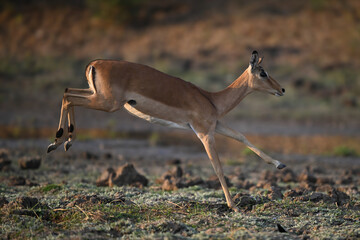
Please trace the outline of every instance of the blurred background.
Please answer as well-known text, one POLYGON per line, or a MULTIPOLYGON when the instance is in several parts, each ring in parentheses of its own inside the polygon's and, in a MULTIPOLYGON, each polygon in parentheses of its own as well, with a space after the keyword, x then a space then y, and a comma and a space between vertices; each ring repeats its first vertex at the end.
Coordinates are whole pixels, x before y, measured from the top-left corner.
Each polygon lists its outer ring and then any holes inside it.
MULTIPOLYGON (((171 0, 111 0, 105 1, 89 0, 55 1, 37 0, 0 0, 0 122, 2 138, 53 137, 57 128, 62 96, 66 87, 87 88, 84 70, 89 61, 100 58, 126 60, 145 64, 193 83, 209 91, 217 91, 226 87, 247 68, 251 52, 256 49, 264 58, 263 66, 269 74, 286 88, 286 95, 280 98, 260 93, 255 93, 247 97, 226 117, 226 121, 236 129, 248 134, 294 136, 313 135, 330 137, 317 139, 318 144, 325 144, 327 153, 337 147, 348 148, 344 150, 358 157, 360 128, 360 0, 318 0, 296 1, 266 0, 215 0, 211 1, 171 0), (341 136, 336 142, 331 136, 341 136)), ((169 130, 134 118, 122 110, 112 114, 77 108, 76 113, 78 127, 82 129, 100 129, 103 137, 109 136, 109 132, 164 131, 169 130)), ((262 145, 266 147, 266 140, 262 145)))

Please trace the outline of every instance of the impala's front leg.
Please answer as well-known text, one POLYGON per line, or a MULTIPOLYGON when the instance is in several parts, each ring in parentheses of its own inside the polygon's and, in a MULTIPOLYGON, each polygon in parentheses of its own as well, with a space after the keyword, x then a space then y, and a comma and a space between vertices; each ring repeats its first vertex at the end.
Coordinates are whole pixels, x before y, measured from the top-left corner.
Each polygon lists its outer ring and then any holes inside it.
POLYGON ((236 206, 236 205, 232 199, 227 185, 224 176, 223 170, 217 152, 215 148, 215 140, 213 134, 214 133, 206 134, 201 134, 197 133, 197 134, 199 138, 202 142, 204 146, 208 156, 211 162, 216 174, 218 177, 222 187, 227 203, 228 207, 232 209, 236 212, 239 212, 239 210, 236 206))
POLYGON ((248 141, 244 135, 228 127, 222 123, 218 121, 215 129, 217 133, 221 134, 239 141, 244 143, 250 149, 269 164, 273 164, 274 165, 279 169, 285 168, 287 166, 286 165, 277 160, 275 160, 261 151, 248 141))

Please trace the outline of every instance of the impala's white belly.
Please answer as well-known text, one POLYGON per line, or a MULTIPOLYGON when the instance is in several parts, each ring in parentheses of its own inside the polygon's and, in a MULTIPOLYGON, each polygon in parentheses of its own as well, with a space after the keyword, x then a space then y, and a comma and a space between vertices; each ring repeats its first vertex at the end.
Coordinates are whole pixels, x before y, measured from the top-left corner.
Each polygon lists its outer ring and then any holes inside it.
POLYGON ((159 118, 153 117, 149 115, 143 113, 138 110, 134 107, 127 103, 124 106, 124 107, 127 111, 133 115, 143 119, 151 123, 154 123, 169 127, 176 128, 184 129, 188 129, 187 125, 180 124, 170 121, 159 118))

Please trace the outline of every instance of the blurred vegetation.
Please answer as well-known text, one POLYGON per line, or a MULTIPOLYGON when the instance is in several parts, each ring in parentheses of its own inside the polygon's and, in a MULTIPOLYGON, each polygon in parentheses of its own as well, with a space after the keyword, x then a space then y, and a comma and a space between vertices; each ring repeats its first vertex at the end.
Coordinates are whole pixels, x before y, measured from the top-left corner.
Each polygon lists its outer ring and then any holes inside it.
POLYGON ((333 155, 341 157, 358 157, 359 155, 359 154, 355 149, 342 145, 344 146, 339 146, 334 149, 333 151, 333 155))
POLYGON ((360 9, 358 1, 348 0, 340 2, 331 0, 313 0, 285 3, 279 0, 250 2, 230 0, 222 1, 179 1, 113 0, 105 1, 89 0, 59 1, 31 0, 27 1, 13 0, 2 0, 0 4, 0 28, 3 33, 0 37, 0 79, 2 86, 0 90, 0 106, 4 109, 15 103, 18 108, 30 108, 34 105, 41 105, 45 99, 48 106, 57 106, 65 87, 87 87, 83 70, 90 60, 98 58, 123 59, 146 64, 195 84, 209 91, 217 91, 227 86, 241 74, 247 66, 250 52, 256 48, 265 58, 263 65, 268 72, 286 88, 286 94, 282 99, 264 94, 254 94, 246 98, 235 111, 231 113, 233 117, 284 120, 343 122, 355 122, 360 119, 360 64, 357 60, 360 53, 360 9), (24 87, 21 92, 16 90, 18 86, 24 87))

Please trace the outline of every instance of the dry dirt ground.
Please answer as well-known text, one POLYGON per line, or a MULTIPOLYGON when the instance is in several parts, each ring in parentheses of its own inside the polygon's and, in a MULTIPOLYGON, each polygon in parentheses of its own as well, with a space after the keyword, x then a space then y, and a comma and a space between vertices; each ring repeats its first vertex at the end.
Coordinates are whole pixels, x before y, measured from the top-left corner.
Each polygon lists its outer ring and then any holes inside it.
POLYGON ((272 155, 287 164, 287 168, 280 171, 266 164, 262 160, 242 149, 240 143, 238 150, 219 144, 224 171, 231 185, 231 193, 241 210, 238 214, 229 210, 210 163, 200 144, 194 139, 187 139, 177 132, 172 136, 152 135, 145 138, 97 139, 80 140, 66 153, 61 149, 45 155, 46 148, 50 141, 45 139, 9 140, 1 139, 0 206, 1 239, 36 239, 40 238, 55 239, 61 238, 84 239, 133 238, 182 239, 193 238, 216 239, 220 238, 235 239, 358 239, 360 235, 360 166, 358 157, 341 157, 314 155, 273 153, 272 155), (133 164, 137 172, 146 177, 147 182, 134 181, 125 186, 113 176, 109 182, 109 168, 116 169, 126 163, 133 164), (96 181, 102 176, 105 180, 105 186, 97 186, 96 181), (36 169, 39 160, 41 165, 36 169), (175 142, 176 136, 180 141, 175 142))

